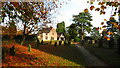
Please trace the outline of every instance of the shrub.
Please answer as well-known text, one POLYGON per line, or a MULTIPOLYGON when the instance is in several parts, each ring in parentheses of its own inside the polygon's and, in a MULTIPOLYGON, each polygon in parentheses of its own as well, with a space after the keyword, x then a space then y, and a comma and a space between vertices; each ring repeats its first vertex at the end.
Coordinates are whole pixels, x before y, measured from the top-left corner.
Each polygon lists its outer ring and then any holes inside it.
POLYGON ((20 35, 15 36, 14 38, 17 43, 21 43, 22 41, 22 37, 24 36, 20 35))
POLYGON ((33 35, 27 35, 26 40, 26 41, 30 41, 35 42, 37 38, 37 36, 33 35))
POLYGON ((2 39, 5 40, 9 40, 10 38, 10 36, 8 35, 2 35, 2 39))
POLYGON ((7 51, 8 50, 4 47, 2 47, 2 58, 4 61, 7 51))

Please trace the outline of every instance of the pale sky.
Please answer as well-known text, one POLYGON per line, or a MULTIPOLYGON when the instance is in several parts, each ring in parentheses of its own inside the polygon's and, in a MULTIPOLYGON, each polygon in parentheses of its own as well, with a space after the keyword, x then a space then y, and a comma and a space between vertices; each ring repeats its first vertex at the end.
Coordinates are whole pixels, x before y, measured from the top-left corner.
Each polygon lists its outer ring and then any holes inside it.
MULTIPOLYGON (((71 16, 75 15, 79 14, 79 13, 84 11, 85 8, 88 8, 89 10, 90 4, 87 3, 87 0, 72 0, 70 1, 66 4, 62 5, 62 8, 59 9, 59 14, 56 16, 55 21, 56 24, 54 24, 54 28, 55 27, 57 23, 64 21, 66 26, 68 26, 72 23, 75 23, 72 21, 73 17, 71 16)), ((91 22, 94 27, 96 27, 100 26, 101 22, 105 21, 103 20, 105 19, 109 20, 111 13, 112 8, 108 8, 106 11, 108 12, 104 15, 100 15, 100 13, 96 11, 90 11, 90 13, 91 13, 93 17, 92 16, 93 21, 91 22)), ((94 2, 95 7, 99 7, 96 2, 95 4, 94 2)), ((114 17, 117 19, 115 20, 118 20, 118 16, 114 17)))
MULTIPOLYGON (((54 14, 53 16, 57 17, 55 19, 54 17, 54 22, 52 22, 53 24, 52 25, 55 29, 57 24, 58 23, 64 21, 66 26, 66 27, 75 22, 71 21, 73 20, 73 15, 78 15, 79 13, 84 11, 84 9, 88 8, 88 10, 91 5, 88 3, 87 4, 87 0, 70 0, 72 1, 68 1, 67 4, 62 5, 62 7, 57 9, 59 12, 58 13, 60 14, 54 14)), ((100 15, 100 13, 96 11, 90 11, 90 13, 91 13, 93 17, 92 16, 93 21, 91 21, 91 22, 94 28, 95 27, 100 27, 101 25, 100 26, 101 22, 105 21, 103 20, 105 19, 109 20, 111 13, 112 8, 111 7, 107 9, 106 12, 108 12, 104 15, 100 15)), ((99 7, 96 2, 93 4, 95 7, 99 7)), ((118 20, 118 16, 114 17, 117 19, 115 20, 118 20)))

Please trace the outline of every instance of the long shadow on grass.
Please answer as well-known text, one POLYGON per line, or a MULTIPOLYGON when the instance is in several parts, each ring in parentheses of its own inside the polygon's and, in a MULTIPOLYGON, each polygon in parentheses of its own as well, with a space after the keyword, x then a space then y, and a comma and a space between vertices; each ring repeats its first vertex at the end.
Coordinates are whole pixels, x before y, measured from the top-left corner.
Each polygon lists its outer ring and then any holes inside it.
MULTIPOLYGON (((38 50, 43 51, 50 54, 54 54, 53 55, 61 57, 69 61, 71 61, 83 66, 85 66, 85 64, 84 59, 82 55, 79 51, 75 46, 60 46, 46 45, 40 45, 40 47, 36 49, 40 49, 38 50)), ((36 48, 35 46, 34 48, 36 48)))
MULTIPOLYGON (((29 44, 31 44, 32 47, 33 48, 35 48, 39 50, 53 55, 61 57, 69 61, 71 61, 83 66, 85 66, 85 63, 84 58, 77 48, 74 46, 60 46, 46 45, 39 45, 39 48, 36 48, 36 43, 31 41, 29 44), (33 43, 31 43, 31 42, 32 42, 33 43)), ((29 43, 25 44, 25 46, 29 45, 27 44, 29 43)))

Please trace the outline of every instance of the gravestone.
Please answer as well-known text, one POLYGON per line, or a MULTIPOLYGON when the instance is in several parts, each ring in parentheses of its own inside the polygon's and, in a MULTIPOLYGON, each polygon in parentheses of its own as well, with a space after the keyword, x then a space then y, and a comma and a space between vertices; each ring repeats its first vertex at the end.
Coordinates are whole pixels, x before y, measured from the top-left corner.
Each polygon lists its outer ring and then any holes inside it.
POLYGON ((15 46, 12 46, 10 49, 10 53, 13 57, 14 56, 16 55, 16 51, 15 46))

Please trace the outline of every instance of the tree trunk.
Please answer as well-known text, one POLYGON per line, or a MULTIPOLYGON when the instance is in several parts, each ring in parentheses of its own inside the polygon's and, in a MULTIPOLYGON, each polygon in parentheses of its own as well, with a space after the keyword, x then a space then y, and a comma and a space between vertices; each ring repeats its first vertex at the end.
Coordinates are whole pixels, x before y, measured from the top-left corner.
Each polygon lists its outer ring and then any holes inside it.
POLYGON ((84 35, 82 35, 81 38, 81 40, 84 40, 84 35))
POLYGON ((81 39, 81 44, 84 45, 84 32, 82 32, 81 39))
POLYGON ((26 37, 27 36, 23 35, 23 39, 22 40, 21 45, 24 45, 26 37))
POLYGON ((103 39, 101 39, 103 38, 99 39, 99 46, 97 47, 103 47, 103 39))

